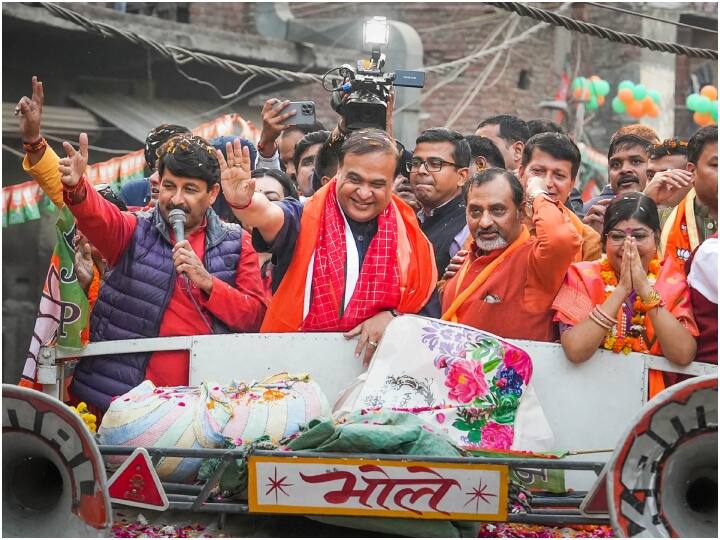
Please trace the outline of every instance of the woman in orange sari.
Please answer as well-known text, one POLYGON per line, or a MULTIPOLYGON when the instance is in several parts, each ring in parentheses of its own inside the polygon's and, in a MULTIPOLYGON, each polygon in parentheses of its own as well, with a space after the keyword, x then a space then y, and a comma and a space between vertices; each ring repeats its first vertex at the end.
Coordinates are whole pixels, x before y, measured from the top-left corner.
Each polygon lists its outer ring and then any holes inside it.
MULTIPOLYGON (((698 331, 692 314, 688 287, 684 276, 671 264, 660 264, 657 258, 657 248, 660 230, 657 208, 653 201, 640 193, 631 193, 615 198, 606 210, 602 238, 606 256, 597 261, 575 263, 570 266, 563 285, 552 305, 561 329, 561 343, 570 362, 579 363, 588 360, 599 347, 618 353, 638 352, 664 356, 670 361, 681 366, 690 364, 695 356, 698 331)), ((653 396, 673 382, 672 373, 665 382, 662 372, 651 371, 649 397, 653 396)))

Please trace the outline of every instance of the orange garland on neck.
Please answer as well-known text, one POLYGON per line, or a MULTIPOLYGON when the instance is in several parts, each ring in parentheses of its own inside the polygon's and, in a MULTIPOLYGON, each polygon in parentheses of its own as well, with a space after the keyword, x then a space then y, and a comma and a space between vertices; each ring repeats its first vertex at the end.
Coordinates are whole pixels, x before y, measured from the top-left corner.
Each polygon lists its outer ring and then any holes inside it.
MULTIPOLYGON (((646 308, 638 294, 634 303, 630 329, 625 335, 626 315, 623 306, 620 307, 616 325, 609 331, 603 343, 603 348, 617 353, 622 352, 626 354, 633 352, 649 353, 649 349, 645 340, 646 333, 645 320, 646 308)), ((601 261, 601 277, 605 286, 605 301, 612 294, 618 283, 616 275, 605 255, 601 261)), ((654 258, 650 261, 647 278, 650 284, 654 285, 660 270, 660 264, 658 258, 654 258)))

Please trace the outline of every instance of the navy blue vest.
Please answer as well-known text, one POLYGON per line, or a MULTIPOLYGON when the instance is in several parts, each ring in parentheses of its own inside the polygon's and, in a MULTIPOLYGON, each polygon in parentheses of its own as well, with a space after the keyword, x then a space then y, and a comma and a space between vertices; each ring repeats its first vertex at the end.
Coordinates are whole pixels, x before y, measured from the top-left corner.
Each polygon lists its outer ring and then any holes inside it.
MULTIPOLYGON (((158 337, 160 323, 175 287, 176 273, 172 260, 172 247, 167 226, 158 211, 137 213, 137 227, 127 249, 115 267, 106 274, 90 318, 90 342, 158 337)), ((152 352, 82 358, 75 370, 71 390, 75 396, 104 410, 108 408, 112 397, 122 395, 143 381, 147 364, 152 352)), ((204 264, 209 273, 234 287, 244 232, 239 225, 223 223, 210 208, 206 215, 207 221, 204 264)), ((231 333, 223 323, 207 312, 215 334, 231 333)))

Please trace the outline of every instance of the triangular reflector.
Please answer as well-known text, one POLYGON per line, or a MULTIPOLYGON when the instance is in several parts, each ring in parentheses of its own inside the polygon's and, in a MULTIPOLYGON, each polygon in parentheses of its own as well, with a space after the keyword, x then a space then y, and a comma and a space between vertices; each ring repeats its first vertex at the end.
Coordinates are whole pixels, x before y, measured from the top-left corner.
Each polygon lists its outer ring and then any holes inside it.
POLYGON ((143 448, 137 448, 113 475, 108 482, 108 489, 111 501, 130 506, 159 510, 166 510, 169 506, 169 502, 147 451, 143 448))
POLYGON ((609 510, 607 495, 607 465, 606 465, 583 500, 580 506, 581 513, 589 514, 607 514, 609 510))

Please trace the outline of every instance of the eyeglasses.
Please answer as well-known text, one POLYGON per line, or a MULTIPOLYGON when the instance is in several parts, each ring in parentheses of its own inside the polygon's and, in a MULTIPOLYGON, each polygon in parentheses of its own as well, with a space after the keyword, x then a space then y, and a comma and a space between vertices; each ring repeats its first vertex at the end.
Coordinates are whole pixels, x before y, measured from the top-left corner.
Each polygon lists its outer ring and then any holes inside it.
POLYGON ((642 243, 653 237, 653 235, 643 231, 636 231, 629 235, 623 232, 619 231, 610 231, 607 236, 607 242, 618 246, 623 244, 627 236, 631 236, 638 243, 642 243))
POLYGON ((444 164, 456 167, 459 166, 455 163, 438 158, 429 158, 424 160, 413 158, 411 161, 406 163, 406 172, 417 172, 424 163, 427 172, 439 172, 444 164))

